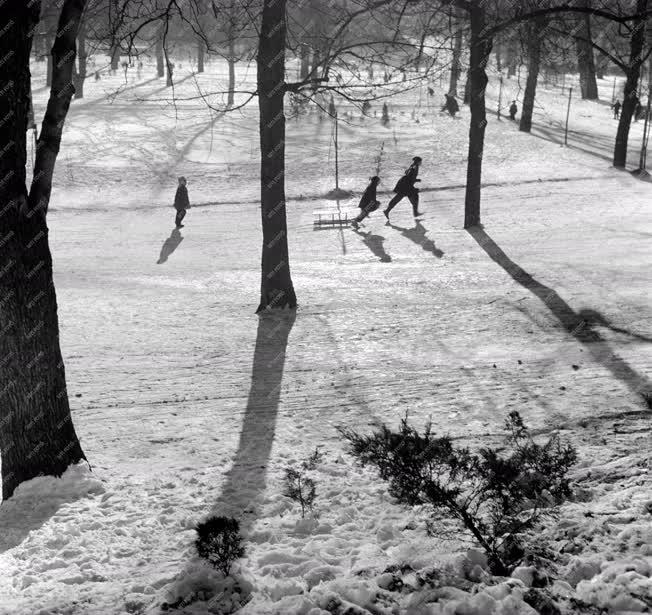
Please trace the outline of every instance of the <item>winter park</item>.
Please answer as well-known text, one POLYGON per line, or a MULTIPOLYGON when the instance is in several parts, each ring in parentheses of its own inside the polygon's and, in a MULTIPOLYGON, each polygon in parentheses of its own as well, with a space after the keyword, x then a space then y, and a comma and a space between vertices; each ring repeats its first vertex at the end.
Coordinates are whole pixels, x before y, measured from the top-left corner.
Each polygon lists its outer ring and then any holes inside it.
POLYGON ((646 156, 652 111, 652 4, 645 0, 39 0, 0 3, 0 343, 0 442, 2 485, 0 509, 0 615, 242 614, 251 615, 624 615, 652 612, 652 280, 652 189, 646 156))

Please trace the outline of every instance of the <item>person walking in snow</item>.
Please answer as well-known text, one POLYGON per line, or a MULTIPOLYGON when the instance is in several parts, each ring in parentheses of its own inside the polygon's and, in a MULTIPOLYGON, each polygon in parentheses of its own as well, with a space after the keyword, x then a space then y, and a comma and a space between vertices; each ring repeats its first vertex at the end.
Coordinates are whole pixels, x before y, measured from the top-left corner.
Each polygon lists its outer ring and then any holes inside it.
POLYGON ((359 205, 361 212, 352 222, 353 228, 357 229, 359 224, 363 220, 373 211, 377 210, 380 205, 376 193, 378 184, 380 183, 380 177, 376 176, 370 177, 370 182, 362 196, 359 205))
POLYGON ((515 118, 517 111, 518 113, 518 108, 515 100, 513 100, 509 108, 509 119, 513 121, 515 121, 516 117, 515 118))
POLYGON ((174 206, 177 212, 175 220, 176 228, 181 228, 185 226, 182 223, 187 211, 190 207, 188 192, 186 185, 187 182, 185 177, 178 177, 178 187, 175 195, 174 206))
POLYGON ((622 106, 619 100, 617 99, 615 103, 612 106, 614 114, 614 119, 619 119, 621 107, 622 106))
POLYGON ((415 218, 422 215, 418 210, 419 196, 419 192, 414 183, 422 181, 417 178, 419 168, 422 162, 422 157, 415 156, 410 166, 405 172, 403 176, 398 181, 394 189, 395 196, 391 199, 387 207, 383 212, 388 221, 390 212, 403 198, 407 197, 412 205, 413 209, 413 214, 415 218))

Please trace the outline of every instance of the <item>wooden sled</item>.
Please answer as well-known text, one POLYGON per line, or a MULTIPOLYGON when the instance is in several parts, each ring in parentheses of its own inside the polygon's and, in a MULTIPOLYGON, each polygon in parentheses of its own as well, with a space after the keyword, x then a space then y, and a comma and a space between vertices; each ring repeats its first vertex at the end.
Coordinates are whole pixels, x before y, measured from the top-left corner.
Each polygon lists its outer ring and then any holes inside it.
POLYGON ((329 210, 313 211, 313 223, 315 228, 323 228, 347 226, 360 214, 359 210, 347 209, 338 210, 329 210))

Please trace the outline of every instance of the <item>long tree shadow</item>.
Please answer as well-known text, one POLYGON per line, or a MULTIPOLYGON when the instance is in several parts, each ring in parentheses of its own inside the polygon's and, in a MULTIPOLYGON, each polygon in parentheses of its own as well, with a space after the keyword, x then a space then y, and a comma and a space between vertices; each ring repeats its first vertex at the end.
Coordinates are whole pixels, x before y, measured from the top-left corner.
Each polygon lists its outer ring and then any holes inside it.
POLYGON ((363 232, 357 229, 353 229, 355 233, 362 237, 363 242, 371 251, 374 255, 378 257, 381 262, 391 262, 392 260, 390 255, 385 250, 383 244, 385 240, 385 237, 373 234, 371 231, 363 232))
POLYGON ((558 294, 555 290, 543 284, 510 259, 481 227, 471 227, 468 232, 491 259, 507 272, 513 280, 539 298, 568 332, 587 348, 596 362, 602 365, 611 372, 613 376, 628 386, 632 392, 641 397, 649 405, 652 394, 652 384, 647 377, 634 370, 627 362, 612 351, 607 342, 587 321, 581 312, 575 312, 558 294))
POLYGON ((161 249, 159 259, 156 264, 161 264, 167 261, 169 256, 175 251, 183 240, 183 237, 178 229, 174 228, 171 233, 170 237, 165 240, 161 249))
POLYGON ((250 530, 258 515, 259 500, 263 497, 266 486, 266 473, 275 436, 276 421, 279 405, 288 338, 296 318, 296 310, 278 310, 277 313, 262 313, 259 318, 249 393, 237 450, 231 468, 228 473, 219 498, 211 513, 223 516, 232 516, 239 519, 241 529, 245 535, 250 530))
POLYGON ((444 252, 436 246, 434 241, 426 236, 427 229, 423 226, 421 222, 417 221, 414 228, 410 229, 394 225, 390 223, 388 224, 394 229, 400 231, 402 235, 421 247, 424 250, 432 254, 438 258, 443 258, 444 252))

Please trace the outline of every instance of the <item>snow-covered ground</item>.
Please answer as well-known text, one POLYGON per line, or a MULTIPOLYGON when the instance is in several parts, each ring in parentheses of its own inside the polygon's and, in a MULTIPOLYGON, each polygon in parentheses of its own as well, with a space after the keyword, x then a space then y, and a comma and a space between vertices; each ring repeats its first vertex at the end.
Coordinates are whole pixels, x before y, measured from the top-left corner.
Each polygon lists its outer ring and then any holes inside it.
MULTIPOLYGON (((312 211, 333 205, 320 199, 289 199, 288 216, 291 268, 300 306, 295 316, 256 317, 260 247, 256 105, 218 117, 196 101, 171 106, 148 64, 137 84, 113 98, 118 76, 87 82, 87 99, 73 102, 58 166, 50 218, 63 347, 75 424, 93 471, 74 467, 60 480, 40 478, 24 485, 0 509, 0 613, 10 615, 159 613, 166 602, 178 613, 228 612, 240 596, 243 615, 355 613, 525 615, 534 611, 522 601, 529 570, 508 581, 470 574, 481 558, 463 542, 426 537, 423 514, 397 506, 373 472, 356 467, 335 430, 340 424, 366 431, 382 421, 394 425, 407 412, 417 426, 431 418, 436 429, 476 446, 499 442, 506 413, 516 409, 539 436, 558 433, 577 445, 576 495, 545 533, 562 553, 554 595, 566 613, 580 612, 571 597, 617 614, 652 610, 652 481, 650 477, 650 412, 640 394, 650 390, 652 326, 650 298, 650 186, 612 169, 597 146, 587 152, 521 133, 509 121, 489 119, 485 171, 483 202, 484 229, 472 235, 462 229, 468 110, 456 121, 438 113, 442 89, 431 103, 415 91, 392 100, 390 128, 371 118, 341 124, 341 186, 362 191, 384 141, 382 174, 387 191, 414 154, 423 156, 423 221, 415 226, 408 204, 398 205, 388 226, 377 211, 360 230, 313 230, 312 211), (236 566, 239 588, 229 587, 194 555, 194 524, 212 513, 239 517, 248 554, 236 566), (296 467, 318 446, 325 457, 314 473, 317 484, 316 514, 302 520, 298 508, 281 495, 285 467, 296 467), (192 208, 180 233, 173 232, 172 197, 179 174, 188 176, 192 208), (417 576, 441 579, 438 588, 418 588, 417 576)), ((312 116, 288 123, 288 195, 320 195, 334 187, 331 122, 312 116)), ((607 106, 578 102, 598 140, 616 133, 607 106)), ((564 101, 553 92, 541 94, 553 118, 564 117, 564 101)), ((224 68, 212 63, 200 82, 221 84, 224 68)), ((176 86, 179 96, 197 91, 194 76, 176 86)), ((46 92, 36 89, 36 104, 42 110, 46 92)))

